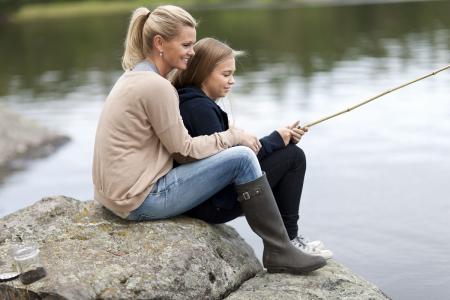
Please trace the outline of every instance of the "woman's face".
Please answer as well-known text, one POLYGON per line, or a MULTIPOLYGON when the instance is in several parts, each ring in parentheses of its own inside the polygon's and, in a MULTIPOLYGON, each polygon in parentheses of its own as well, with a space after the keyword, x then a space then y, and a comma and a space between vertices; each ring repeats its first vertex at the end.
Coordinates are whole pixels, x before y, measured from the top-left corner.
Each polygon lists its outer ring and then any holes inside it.
POLYGON ((184 70, 186 69, 188 60, 195 54, 193 46, 196 41, 196 29, 192 27, 188 26, 183 26, 177 36, 169 41, 164 41, 162 48, 163 53, 162 57, 164 62, 168 67, 169 71, 175 68, 177 69, 184 70))
POLYGON ((230 57, 217 64, 211 73, 202 84, 202 89, 208 97, 214 100, 226 96, 234 83, 235 61, 234 57, 230 57))

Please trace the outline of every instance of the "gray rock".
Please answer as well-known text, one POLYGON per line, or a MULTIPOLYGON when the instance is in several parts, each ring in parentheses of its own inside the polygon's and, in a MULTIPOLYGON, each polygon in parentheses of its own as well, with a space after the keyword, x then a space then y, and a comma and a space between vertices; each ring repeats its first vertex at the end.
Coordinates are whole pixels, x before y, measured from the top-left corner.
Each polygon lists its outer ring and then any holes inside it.
POLYGON ((201 221, 185 217, 153 222, 129 222, 118 218, 92 201, 82 202, 62 196, 45 198, 31 206, 0 219, 0 273, 13 270, 10 248, 19 241, 35 242, 39 246, 43 263, 48 273, 46 277, 27 286, 22 285, 19 280, 0 284, 0 300, 23 299, 222 299, 227 296, 229 300, 298 299, 389 299, 380 289, 337 262, 330 260, 327 266, 306 276, 297 276, 285 274, 266 274, 252 250, 232 228, 226 225, 210 225, 201 221))
POLYGON ((35 242, 40 248, 42 260, 48 273, 46 277, 27 286, 28 291, 24 292, 25 286, 18 280, 0 284, 0 299, 25 299, 27 293, 32 297, 50 299, 220 299, 237 288, 245 281, 260 272, 262 268, 249 245, 230 227, 226 225, 213 226, 201 221, 185 217, 153 222, 129 222, 116 217, 92 201, 82 202, 64 196, 45 198, 29 207, 0 219, 0 268, 3 272, 11 269, 10 249, 14 242, 20 240, 35 242))
POLYGON ((366 299, 381 300, 390 299, 376 286, 355 274, 347 268, 333 260, 329 260, 327 266, 306 276, 297 276, 285 274, 274 274, 262 273, 244 283, 238 290, 231 294, 225 299, 230 300, 251 300, 278 299, 289 300, 297 299, 308 300, 331 299, 352 299, 357 300, 366 299))
MULTIPOLYGON (((20 169, 24 159, 27 159, 46 156, 55 150, 59 146, 67 142, 69 139, 68 137, 54 132, 42 126, 35 121, 21 116, 14 112, 9 110, 0 105, 0 171, 6 173, 5 169, 13 170, 20 169)), ((0 179, 2 174, 0 173, 0 179)))

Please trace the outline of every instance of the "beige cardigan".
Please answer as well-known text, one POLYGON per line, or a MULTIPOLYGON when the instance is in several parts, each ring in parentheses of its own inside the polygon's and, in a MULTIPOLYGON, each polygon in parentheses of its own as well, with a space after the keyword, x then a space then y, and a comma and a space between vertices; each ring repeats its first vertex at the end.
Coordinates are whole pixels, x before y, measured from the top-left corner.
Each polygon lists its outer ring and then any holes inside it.
POLYGON ((237 144, 239 133, 233 129, 208 136, 191 137, 184 126, 179 110, 179 103, 178 94, 169 81, 156 73, 145 71, 134 71, 124 73, 117 81, 107 98, 98 123, 95 141, 92 173, 94 186, 94 199, 118 215, 124 218, 133 210, 140 206, 158 179, 167 174, 173 167, 173 155, 179 155, 196 159, 202 159, 237 144))

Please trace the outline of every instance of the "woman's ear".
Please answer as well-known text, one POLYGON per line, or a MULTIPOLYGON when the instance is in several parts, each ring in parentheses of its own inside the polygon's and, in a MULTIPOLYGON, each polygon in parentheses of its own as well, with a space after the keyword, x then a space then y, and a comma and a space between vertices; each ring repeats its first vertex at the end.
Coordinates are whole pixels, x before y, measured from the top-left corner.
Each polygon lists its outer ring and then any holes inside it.
POLYGON ((155 35, 153 38, 153 45, 154 49, 156 49, 159 53, 163 52, 164 38, 160 35, 155 35))

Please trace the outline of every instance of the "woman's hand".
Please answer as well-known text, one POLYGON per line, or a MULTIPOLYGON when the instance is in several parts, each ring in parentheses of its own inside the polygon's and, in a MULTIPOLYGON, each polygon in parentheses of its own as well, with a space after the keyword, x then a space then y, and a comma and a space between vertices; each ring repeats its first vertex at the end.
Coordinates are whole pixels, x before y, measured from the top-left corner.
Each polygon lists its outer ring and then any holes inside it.
POLYGON ((233 128, 236 130, 238 130, 240 139, 239 144, 246 146, 253 150, 255 154, 257 154, 261 148, 262 146, 258 138, 252 134, 249 133, 241 129, 233 128))

